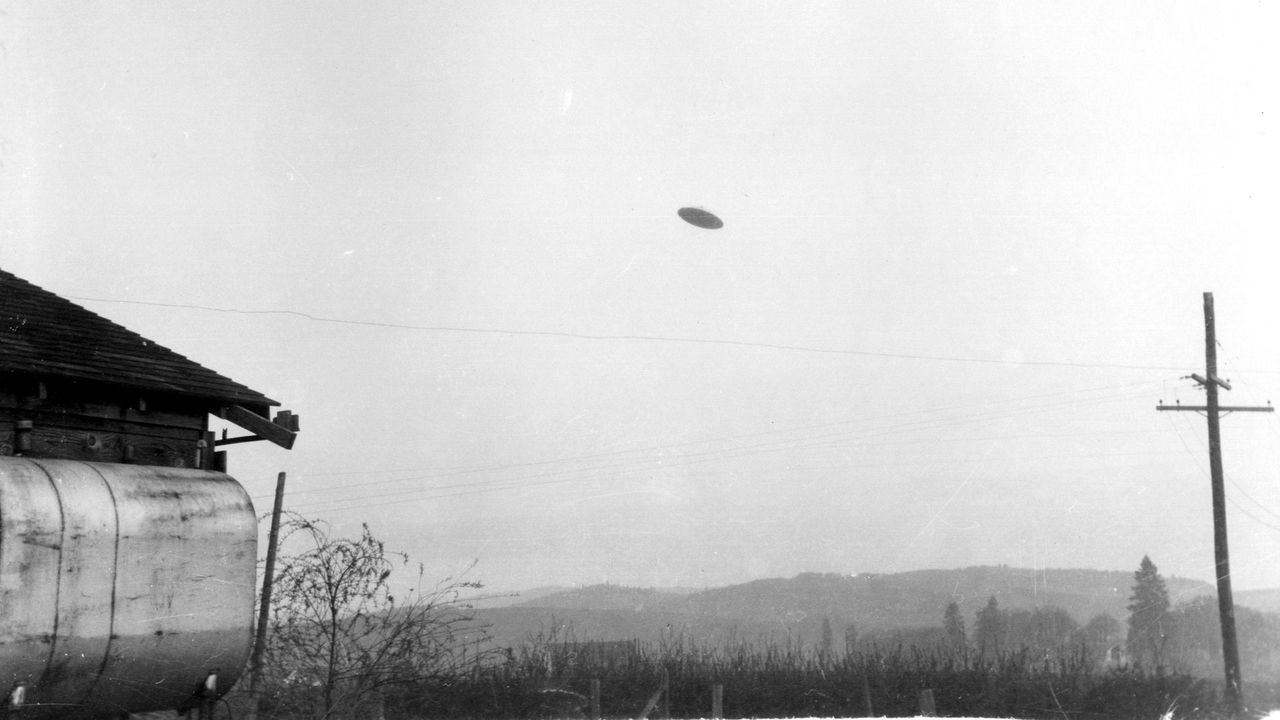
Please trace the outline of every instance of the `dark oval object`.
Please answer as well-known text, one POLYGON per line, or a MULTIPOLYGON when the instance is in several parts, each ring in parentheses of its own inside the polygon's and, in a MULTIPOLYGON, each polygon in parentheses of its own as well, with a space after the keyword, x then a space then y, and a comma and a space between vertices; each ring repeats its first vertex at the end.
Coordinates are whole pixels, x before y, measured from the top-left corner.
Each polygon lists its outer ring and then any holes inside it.
POLYGON ((724 226, 723 221, 715 215, 703 209, 692 207, 685 207, 678 210, 678 214, 682 219, 691 224, 706 229, 718 229, 724 226))

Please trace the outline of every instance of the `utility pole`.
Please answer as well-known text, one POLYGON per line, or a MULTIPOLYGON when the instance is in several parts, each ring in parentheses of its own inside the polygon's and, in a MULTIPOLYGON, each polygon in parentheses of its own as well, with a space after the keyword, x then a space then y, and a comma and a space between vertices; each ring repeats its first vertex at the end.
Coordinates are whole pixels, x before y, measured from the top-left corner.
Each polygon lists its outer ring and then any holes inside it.
POLYGON ((262 671, 262 657, 266 642, 270 615, 270 607, 274 577, 274 569, 277 551, 279 531, 286 477, 286 472, 278 472, 269 532, 263 580, 262 594, 260 600, 260 609, 250 661, 249 680, 249 706, 246 716, 251 720, 256 720, 259 707, 259 695, 262 671))
POLYGON ((1205 413, 1207 418, 1214 528, 1215 562, 1225 678, 1224 696, 1231 716, 1238 718, 1243 716, 1244 706, 1233 600, 1230 577, 1219 415, 1226 412, 1274 412, 1271 406, 1222 406, 1219 402, 1219 389, 1231 390, 1230 383, 1217 377, 1216 341, 1213 294, 1207 291, 1203 295, 1204 302, 1206 371, 1203 377, 1193 374, 1189 377, 1203 387, 1206 393, 1206 406, 1163 405, 1156 406, 1158 411, 1193 411, 1205 413))

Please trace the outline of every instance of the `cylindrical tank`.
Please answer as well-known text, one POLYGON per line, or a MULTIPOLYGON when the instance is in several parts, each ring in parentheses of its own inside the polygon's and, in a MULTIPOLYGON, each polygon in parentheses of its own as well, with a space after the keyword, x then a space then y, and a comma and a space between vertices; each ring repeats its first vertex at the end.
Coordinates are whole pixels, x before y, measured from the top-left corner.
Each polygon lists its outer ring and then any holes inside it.
POLYGON ((3 701, 15 717, 119 716, 123 713, 178 708, 188 704, 213 672, 218 692, 226 692, 239 676, 250 648, 254 613, 257 527, 253 506, 242 486, 225 474, 197 470, 0 456, 0 681, 3 701))

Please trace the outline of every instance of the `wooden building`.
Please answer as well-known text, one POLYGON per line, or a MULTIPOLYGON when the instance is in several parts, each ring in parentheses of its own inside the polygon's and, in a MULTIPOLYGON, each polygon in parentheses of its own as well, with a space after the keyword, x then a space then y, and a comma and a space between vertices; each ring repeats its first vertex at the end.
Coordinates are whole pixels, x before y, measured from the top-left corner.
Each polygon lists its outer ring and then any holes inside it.
POLYGON ((216 446, 263 439, 290 449, 298 429, 297 417, 285 410, 268 419, 277 402, 63 298, 0 269, 0 456, 64 459, 225 471, 225 456, 216 446), (218 439, 208 429, 211 414, 245 429, 250 434, 218 439))
POLYGON ((255 508, 245 489, 225 472, 225 455, 217 445, 261 439, 291 448, 298 428, 295 416, 283 411, 268 419, 277 402, 79 306, 0 270, 0 694, 0 716, 31 720, 119 718, 122 714, 186 708, 194 702, 211 703, 236 683, 252 645, 258 529, 255 508), (237 437, 215 438, 208 428, 213 414, 247 430, 237 437))

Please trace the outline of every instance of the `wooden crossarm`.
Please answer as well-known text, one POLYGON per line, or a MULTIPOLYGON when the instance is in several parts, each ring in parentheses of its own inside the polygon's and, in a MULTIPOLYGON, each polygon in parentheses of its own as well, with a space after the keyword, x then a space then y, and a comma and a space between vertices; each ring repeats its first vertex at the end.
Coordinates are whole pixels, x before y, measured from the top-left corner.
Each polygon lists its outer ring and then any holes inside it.
POLYGON ((297 432, 274 422, 240 405, 233 405, 223 409, 222 414, 223 418, 251 432, 260 437, 286 449, 291 449, 296 438, 297 432))

